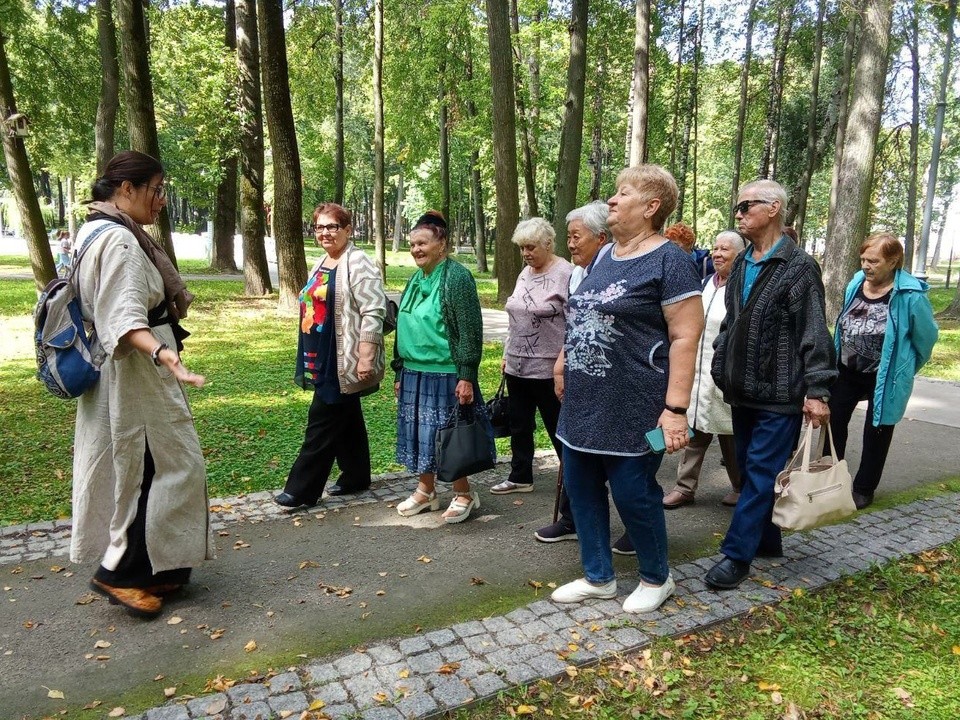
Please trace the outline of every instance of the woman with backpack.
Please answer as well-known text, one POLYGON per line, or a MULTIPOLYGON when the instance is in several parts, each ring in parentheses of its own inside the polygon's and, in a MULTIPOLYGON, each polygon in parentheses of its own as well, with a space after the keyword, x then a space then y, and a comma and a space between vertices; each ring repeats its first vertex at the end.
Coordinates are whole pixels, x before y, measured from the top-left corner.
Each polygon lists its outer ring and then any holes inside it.
POLYGON ((206 378, 188 370, 181 361, 182 339, 189 335, 178 325, 193 298, 166 253, 141 227, 155 222, 166 202, 163 167, 156 159, 136 151, 124 151, 112 158, 93 186, 87 221, 78 233, 77 246, 85 249, 76 271, 83 321, 92 325, 104 358, 98 382, 78 398, 73 477, 73 528, 70 561, 78 563, 99 559, 100 565, 90 583, 92 589, 140 618, 154 618, 162 611, 162 596, 179 591, 188 581, 193 566, 214 555, 209 529, 204 460, 183 384, 202 387, 206 378))

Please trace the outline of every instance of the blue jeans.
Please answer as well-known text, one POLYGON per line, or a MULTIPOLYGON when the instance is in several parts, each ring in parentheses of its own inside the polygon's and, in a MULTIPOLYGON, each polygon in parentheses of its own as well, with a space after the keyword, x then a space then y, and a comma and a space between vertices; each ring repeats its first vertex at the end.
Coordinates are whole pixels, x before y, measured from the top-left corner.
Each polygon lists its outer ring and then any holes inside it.
POLYGON ((725 556, 733 560, 751 564, 759 548, 769 551, 779 551, 782 546, 781 530, 771 520, 774 501, 774 488, 776 476, 785 466, 796 447, 803 418, 802 414, 788 415, 742 407, 733 407, 733 429, 742 484, 740 496, 727 533, 720 549, 725 556))
POLYGON ((586 579, 593 583, 607 583, 615 578, 611 549, 609 510, 606 484, 609 480, 610 491, 630 539, 636 550, 641 579, 651 585, 661 585, 670 574, 667 559, 667 536, 663 504, 663 492, 655 477, 662 459, 661 455, 653 453, 641 456, 616 456, 583 452, 563 446, 564 482, 577 530, 581 559, 586 579))

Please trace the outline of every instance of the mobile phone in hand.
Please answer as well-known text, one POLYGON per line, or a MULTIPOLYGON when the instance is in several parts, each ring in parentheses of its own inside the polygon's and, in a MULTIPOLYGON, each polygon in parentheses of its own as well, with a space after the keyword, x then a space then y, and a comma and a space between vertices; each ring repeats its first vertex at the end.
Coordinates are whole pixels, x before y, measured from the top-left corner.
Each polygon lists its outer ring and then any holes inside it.
MULTIPOLYGON (((658 426, 652 430, 644 434, 652 451, 659 454, 666 451, 665 440, 662 428, 658 426)), ((688 434, 690 438, 693 438, 694 434, 692 429, 688 427, 688 434)))

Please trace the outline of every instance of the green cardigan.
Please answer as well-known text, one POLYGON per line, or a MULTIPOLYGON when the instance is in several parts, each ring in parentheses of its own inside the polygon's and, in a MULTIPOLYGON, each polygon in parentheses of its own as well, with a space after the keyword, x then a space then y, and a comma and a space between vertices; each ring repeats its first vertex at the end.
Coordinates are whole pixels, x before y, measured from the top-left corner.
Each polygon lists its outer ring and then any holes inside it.
MULTIPOLYGON (((461 264, 448 258, 443 262, 441 282, 441 306, 442 318, 447 331, 450 354, 457 369, 458 379, 476 382, 483 349, 483 327, 481 310, 475 281, 471 273, 461 264)), ((403 367, 403 360, 398 353, 398 337, 394 345, 394 358, 391 366, 398 376, 403 367)), ((410 282, 409 280, 403 294, 407 292, 410 282)))

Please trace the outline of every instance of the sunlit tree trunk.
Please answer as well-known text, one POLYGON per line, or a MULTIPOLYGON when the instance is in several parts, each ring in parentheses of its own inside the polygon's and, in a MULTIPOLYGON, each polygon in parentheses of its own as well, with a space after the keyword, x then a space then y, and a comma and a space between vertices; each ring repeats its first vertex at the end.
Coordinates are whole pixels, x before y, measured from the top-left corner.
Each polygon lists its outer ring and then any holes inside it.
POLYGON ((400 249, 403 231, 403 215, 404 185, 404 177, 403 168, 401 167, 398 182, 396 201, 392 247, 392 252, 398 252, 400 249))
POLYGON ((743 148, 748 98, 749 71, 752 58, 752 46, 757 0, 751 0, 747 12, 745 39, 745 53, 740 75, 740 96, 734 146, 732 180, 728 216, 728 227, 734 227, 734 213, 733 208, 738 197, 743 153, 743 148))
POLYGON ((334 166, 334 202, 342 205, 344 200, 345 172, 344 112, 344 76, 343 72, 344 48, 343 0, 334 0, 335 20, 335 35, 336 55, 334 69, 335 103, 335 143, 334 166))
MULTIPOLYGON (((519 126, 523 164, 523 173, 525 193, 525 203, 524 214, 528 216, 539 216, 539 210, 536 189, 536 179, 537 165, 534 140, 524 98, 522 76, 523 53, 520 45, 518 8, 516 0, 510 0, 510 15, 512 38, 512 51, 514 59, 514 79, 516 86, 516 116, 519 126)), ((531 70, 537 73, 536 78, 538 82, 539 67, 532 59, 530 63, 531 70)), ((531 96, 534 96, 534 88, 531 88, 531 96)))
MULTIPOLYGON (((234 138, 225 138, 221 143, 220 151, 222 176, 216 191, 213 216, 211 266, 218 271, 236 273, 235 250, 237 191, 237 159, 234 138)), ((236 14, 234 0, 226 0, 225 11, 225 46, 235 58, 236 52, 236 14)), ((232 106, 234 95, 232 89, 227 91, 225 102, 229 110, 232 106)))
POLYGON ((647 144, 649 87, 650 81, 650 25, 651 7, 650 0, 637 0, 635 18, 634 59, 632 83, 632 96, 629 153, 629 165, 634 166, 647 161, 647 144))
POLYGON ((760 178, 776 178, 779 147, 779 137, 784 86, 783 80, 786 62, 786 56, 792 31, 795 0, 786 0, 786 4, 780 10, 769 84, 764 148, 758 172, 760 178))
POLYGON ((384 17, 383 0, 374 0, 374 52, 373 75, 374 145, 373 229, 373 237, 376 258, 382 277, 386 277, 385 243, 384 230, 385 221, 384 216, 384 131, 383 84, 383 29, 384 17))
POLYGON ((439 144, 440 158, 441 210, 445 218, 450 219, 451 194, 450 179, 449 120, 448 105, 448 95, 446 89, 446 61, 442 60, 440 65, 439 80, 439 144))
MULTIPOLYGON (((5 131, 1 133, 7 172, 19 212, 24 236, 26 240, 36 287, 40 290, 57 275, 32 177, 30 165, 23 138, 14 136, 5 131)), ((6 37, 0 20, 0 118, 6 118, 18 113, 5 49, 6 37)))
MULTIPOLYGON (((671 133, 670 164, 669 169, 671 173, 676 173, 676 157, 678 145, 679 120, 680 116, 680 101, 683 86, 682 75, 686 37, 685 15, 686 11, 686 0, 680 0, 678 13, 679 19, 677 59, 674 84, 674 94, 672 104, 672 128, 671 133)), ((677 215, 682 218, 682 209, 677 215)))
POLYGON ((845 286, 857 267, 858 247, 866 233, 878 135, 880 126, 886 78, 892 9, 892 0, 873 0, 865 4, 863 14, 863 32, 851 89, 852 96, 840 169, 837 202, 838 214, 831 218, 832 232, 828 234, 823 266, 828 318, 835 318, 841 306, 845 286))
POLYGON ((95 135, 96 175, 100 176, 115 152, 115 132, 116 116, 119 105, 119 77, 118 50, 115 25, 112 13, 111 0, 96 0, 98 43, 101 71, 100 95, 97 109, 95 135))

